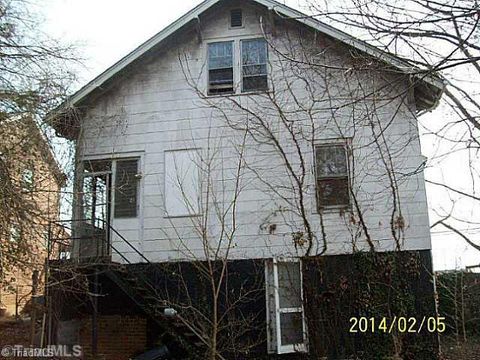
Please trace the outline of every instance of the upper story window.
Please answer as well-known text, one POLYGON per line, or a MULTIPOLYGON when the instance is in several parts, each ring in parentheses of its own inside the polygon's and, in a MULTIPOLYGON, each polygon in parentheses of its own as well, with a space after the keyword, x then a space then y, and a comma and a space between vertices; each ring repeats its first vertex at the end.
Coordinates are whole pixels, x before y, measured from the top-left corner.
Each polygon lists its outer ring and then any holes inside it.
POLYGON ((208 93, 213 94, 232 93, 234 89, 233 82, 233 41, 223 42, 212 43, 208 45, 208 75, 209 79, 208 84, 208 93))
POLYGON ((330 207, 346 207, 350 205, 349 186, 349 180, 346 148, 345 144, 328 144, 315 147, 315 161, 316 167, 315 171, 316 179, 317 205, 318 210, 330 207))
POLYGON ((21 238, 21 232, 18 226, 14 224, 10 228, 10 241, 13 242, 19 242, 21 238))
POLYGON ((33 191, 34 187, 34 171, 31 169, 24 169, 22 173, 22 187, 23 191, 29 192, 33 191))
POLYGON ((116 163, 115 186, 115 194, 114 217, 119 218, 135 217, 137 216, 138 170, 138 159, 129 159, 127 160, 117 160, 116 163))
POLYGON ((262 91, 268 90, 268 78, 267 63, 268 59, 267 42, 263 39, 246 39, 224 42, 216 42, 208 44, 208 95, 232 94, 236 93, 240 88, 243 93, 249 92, 262 91), (238 62, 234 59, 242 59, 238 62), (241 83, 241 87, 235 85, 241 83))
POLYGON ((110 219, 111 209, 112 189, 114 189, 114 193, 113 214, 114 218, 130 218, 137 217, 138 208, 139 166, 139 158, 132 158, 128 159, 100 160, 84 161, 84 171, 82 182, 82 209, 85 220, 92 223, 98 228, 104 228, 105 224, 110 219))
POLYGON ((268 90, 267 75, 267 42, 263 39, 253 39, 251 40, 241 40, 242 64, 242 92, 257 91, 268 90))
POLYGON ((112 162, 109 160, 88 160, 83 163, 84 171, 81 180, 81 208, 83 220, 87 223, 92 225, 97 228, 104 229, 109 221, 110 215, 110 211, 112 162))

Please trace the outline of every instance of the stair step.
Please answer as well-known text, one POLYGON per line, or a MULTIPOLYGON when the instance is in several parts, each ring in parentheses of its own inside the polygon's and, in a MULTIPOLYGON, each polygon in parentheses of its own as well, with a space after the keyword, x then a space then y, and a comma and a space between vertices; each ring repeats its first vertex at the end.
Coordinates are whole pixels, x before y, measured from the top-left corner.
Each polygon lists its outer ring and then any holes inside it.
POLYGON ((159 298, 155 296, 149 295, 145 295, 144 294, 143 299, 149 301, 153 301, 158 302, 159 300, 159 298))
POLYGON ((143 292, 147 292, 149 291, 145 288, 140 286, 133 286, 133 287, 136 291, 143 292))

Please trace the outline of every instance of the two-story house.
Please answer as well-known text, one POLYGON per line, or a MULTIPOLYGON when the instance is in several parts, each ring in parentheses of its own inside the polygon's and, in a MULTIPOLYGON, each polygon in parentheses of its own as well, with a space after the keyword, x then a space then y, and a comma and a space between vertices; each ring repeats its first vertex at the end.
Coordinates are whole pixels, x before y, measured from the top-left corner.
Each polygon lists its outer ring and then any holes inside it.
MULTIPOLYGON (((20 316, 26 304, 30 302, 33 295, 43 293, 44 270, 47 253, 49 222, 59 219, 61 189, 65 182, 65 176, 59 168, 49 144, 35 122, 28 116, 12 119, 4 119, 0 124, 0 198, 0 307, 5 315, 20 316)), ((59 233, 61 228, 56 227, 51 231, 59 233)))
POLYGON ((434 108, 441 96, 444 84, 437 76, 273 0, 232 1, 206 0, 144 43, 78 91, 52 115, 51 121, 58 134, 76 142, 75 198, 71 226, 73 234, 72 260, 52 265, 65 278, 52 289, 49 342, 82 344, 87 353, 102 354, 109 359, 124 359, 153 347, 166 358, 233 359, 295 358, 330 359, 399 356, 410 359, 435 359, 438 344, 434 330, 413 335, 401 329, 380 331, 373 321, 393 323, 396 317, 411 317, 420 322, 425 315, 436 321, 431 270, 430 237, 417 116, 434 108), (363 316, 373 320, 360 328, 350 319, 363 316))

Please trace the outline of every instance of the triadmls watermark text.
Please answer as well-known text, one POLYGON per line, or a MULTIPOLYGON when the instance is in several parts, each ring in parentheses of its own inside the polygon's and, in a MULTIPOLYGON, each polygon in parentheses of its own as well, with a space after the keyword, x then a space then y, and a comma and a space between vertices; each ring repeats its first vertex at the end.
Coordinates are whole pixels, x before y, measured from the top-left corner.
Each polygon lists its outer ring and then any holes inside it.
POLYGON ((66 345, 50 345, 46 347, 42 348, 28 347, 21 345, 6 345, 1 348, 0 353, 0 357, 7 358, 11 357, 20 358, 52 358, 56 357, 65 358, 80 358, 82 355, 82 347, 79 345, 68 346, 66 345))

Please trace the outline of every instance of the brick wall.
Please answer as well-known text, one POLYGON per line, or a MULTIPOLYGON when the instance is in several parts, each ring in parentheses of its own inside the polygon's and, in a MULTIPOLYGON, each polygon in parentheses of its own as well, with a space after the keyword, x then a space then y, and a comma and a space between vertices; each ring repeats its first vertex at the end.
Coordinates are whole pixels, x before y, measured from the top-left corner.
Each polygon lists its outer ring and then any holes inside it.
POLYGON ((139 353, 145 351, 147 341, 146 328, 147 326, 145 318, 130 316, 111 315, 111 316, 101 315, 98 319, 98 328, 97 357, 92 356, 92 344, 91 340, 92 328, 92 322, 91 318, 82 319, 79 335, 79 341, 83 348, 84 354, 84 359, 126 360, 139 353))
MULTIPOLYGON (((48 146, 34 122, 28 119, 18 121, 2 122, 0 129, 0 153, 4 154, 4 166, 8 168, 8 178, 12 181, 8 187, 2 186, 2 190, 6 195, 8 199, 15 199, 14 206, 9 202, 0 205, 0 251, 13 256, 3 257, 0 281, 0 306, 7 315, 14 315, 17 307, 20 314, 31 298, 32 286, 32 275, 33 269, 39 271, 39 283, 37 295, 43 292, 43 277, 44 265, 47 254, 46 242, 48 231, 48 224, 50 220, 58 220, 59 216, 60 192, 64 179, 57 166, 48 146), (25 170, 30 170, 32 174, 30 186, 26 187, 22 177, 25 170), (16 236, 11 235, 15 229, 16 236)), ((64 230, 54 227, 50 230, 55 233, 64 230)))

